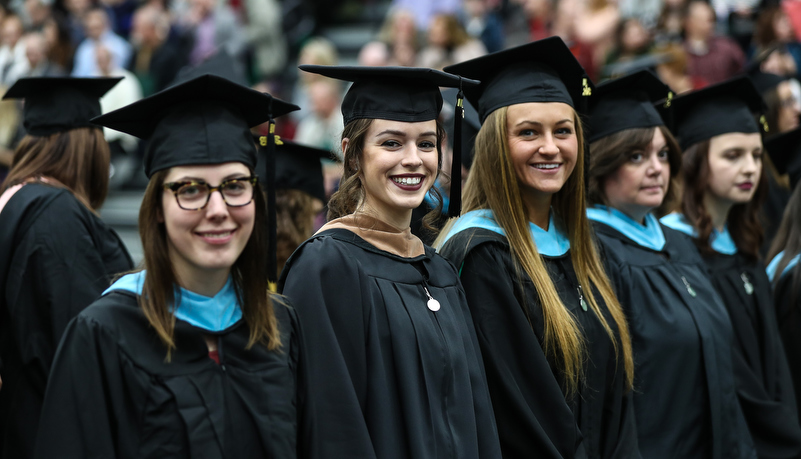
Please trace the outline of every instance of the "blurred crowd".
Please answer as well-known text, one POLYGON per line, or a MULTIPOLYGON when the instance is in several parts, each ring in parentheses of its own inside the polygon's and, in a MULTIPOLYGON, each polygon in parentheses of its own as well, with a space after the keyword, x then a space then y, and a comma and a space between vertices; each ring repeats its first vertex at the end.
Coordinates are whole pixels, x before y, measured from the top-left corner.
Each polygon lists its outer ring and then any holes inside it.
MULTIPOLYGON (((677 93, 699 89, 744 72, 769 72, 788 79, 775 96, 773 119, 781 118, 781 132, 796 127, 801 109, 801 88, 795 78, 801 65, 801 0, 428 0, 338 0, 324 4, 307 0, 14 0, 0 4, 0 93, 23 76, 122 76, 126 79, 103 99, 104 111, 115 109, 166 88, 184 66, 194 66, 220 51, 229 54, 239 64, 243 82, 299 105, 303 110, 278 124, 278 135, 337 153, 342 124, 339 107, 345 88, 339 82, 296 70, 296 64, 337 64, 421 66, 438 69, 485 54, 554 35, 562 36, 595 83, 649 67, 677 93), (336 40, 327 39, 325 26, 336 25, 337 12, 369 9, 386 11, 382 18, 366 18, 373 36, 349 55, 337 47, 336 40)), ((107 130, 116 169, 112 188, 136 182, 142 147, 130 136, 107 130)), ((24 134, 18 102, 0 102, 0 169, 10 163, 15 142, 24 134)), ((334 186, 336 173, 332 171, 330 183, 334 186)))

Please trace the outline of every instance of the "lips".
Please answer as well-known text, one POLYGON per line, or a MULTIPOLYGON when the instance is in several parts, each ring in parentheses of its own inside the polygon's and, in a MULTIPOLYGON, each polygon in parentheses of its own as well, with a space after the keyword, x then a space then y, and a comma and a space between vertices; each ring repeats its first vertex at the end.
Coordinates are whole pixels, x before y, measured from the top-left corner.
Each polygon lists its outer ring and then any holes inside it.
POLYGON ((422 186, 425 176, 421 174, 407 174, 405 175, 396 175, 390 177, 391 181, 398 187, 406 191, 414 191, 419 190, 422 186))
POLYGON ((753 183, 751 182, 746 182, 736 185, 737 187, 738 188, 742 190, 747 191, 751 190, 753 187, 753 183))
POLYGON ((558 169, 561 165, 561 163, 538 163, 533 165, 534 168, 541 170, 553 170, 558 169))
POLYGON ((230 241, 236 229, 231 229, 229 230, 220 230, 200 232, 200 231, 194 233, 202 238, 206 242, 212 244, 224 244, 230 241))

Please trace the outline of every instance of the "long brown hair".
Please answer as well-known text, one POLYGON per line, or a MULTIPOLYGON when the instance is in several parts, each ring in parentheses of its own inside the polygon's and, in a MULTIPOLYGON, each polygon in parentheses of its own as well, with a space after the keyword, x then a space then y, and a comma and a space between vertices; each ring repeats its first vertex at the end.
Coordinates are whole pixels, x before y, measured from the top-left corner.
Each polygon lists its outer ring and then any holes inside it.
MULTIPOLYGON (((714 229, 712 219, 704 203, 704 196, 708 189, 710 176, 709 158, 710 140, 705 140, 688 147, 683 154, 682 163, 682 175, 683 193, 681 201, 681 210, 687 220, 696 230, 697 236, 694 240, 701 253, 713 253, 710 237, 714 229)), ((767 155, 763 153, 763 166, 754 196, 749 202, 733 205, 727 218, 728 229, 737 249, 751 259, 756 259, 763 239, 763 231, 758 214, 767 193, 767 180, 764 159, 767 155)))
MULTIPOLYGON (((510 155, 507 134, 507 107, 502 107, 489 115, 477 135, 474 161, 464 189, 464 212, 480 209, 490 209, 498 225, 504 229, 518 273, 518 282, 521 286, 525 279, 520 270, 532 281, 539 297, 544 319, 544 352, 560 364, 569 394, 575 393, 582 379, 586 353, 583 333, 575 319, 562 302, 545 265, 529 232, 528 217, 510 155)), ((628 387, 633 383, 633 361, 629 331, 624 314, 600 261, 585 211, 583 131, 578 114, 573 112, 579 148, 575 169, 559 192, 554 195, 551 205, 558 223, 567 233, 571 246, 571 257, 579 283, 584 286, 595 285, 618 329, 619 341, 604 315, 590 288, 583 290, 586 298, 611 340, 617 355, 622 356, 628 387)), ((434 246, 440 246, 455 220, 451 220, 441 233, 434 246)))
MULTIPOLYGON (((146 189, 139 215, 139 227, 144 256, 143 269, 147 270, 142 293, 139 297, 139 304, 150 324, 168 349, 167 360, 175 347, 174 336, 175 317, 169 306, 175 302, 174 288, 177 283, 177 277, 169 256, 166 228, 164 223, 159 222, 159 216, 163 211, 162 203, 165 198, 163 184, 169 170, 163 170, 155 173, 150 180, 146 189)), ((249 329, 248 349, 257 343, 265 344, 272 351, 282 346, 271 295, 269 291, 266 260, 267 254, 267 221, 265 197, 258 183, 254 192, 255 218, 253 231, 244 249, 231 268, 231 274, 244 319, 249 329)))
MULTIPOLYGON (((358 119, 352 121, 345 126, 341 138, 349 140, 348 145, 344 152, 343 166, 344 170, 338 191, 334 193, 329 201, 327 219, 332 220, 354 213, 364 200, 364 189, 361 182, 361 160, 367 134, 372 123, 373 119, 358 119)), ((442 201, 436 186, 432 186, 430 191, 439 203, 437 207, 429 212, 423 219, 423 227, 428 230, 435 230, 433 224, 441 213, 442 201)), ((436 126, 436 148, 438 156, 438 176, 441 172, 442 160, 442 143, 445 138, 445 130, 437 119, 436 126)))
POLYGON ((13 159, 13 165, 2 185, 3 189, 39 177, 52 178, 72 192, 84 205, 93 210, 100 208, 107 197, 109 180, 110 160, 109 148, 101 130, 93 127, 82 127, 52 134, 48 136, 25 136, 16 148, 13 159))
POLYGON ((277 189, 276 194, 276 217, 277 227, 276 231, 277 259, 277 269, 280 274, 287 260, 294 251, 298 247, 307 239, 312 236, 314 231, 315 201, 321 202, 305 192, 295 189, 277 189))
POLYGON ((635 151, 644 151, 650 144, 658 128, 664 136, 668 150, 668 161, 670 168, 670 180, 668 188, 662 203, 654 212, 658 218, 673 210, 677 203, 680 194, 678 188, 678 177, 681 165, 681 150, 676 140, 665 126, 626 129, 594 141, 591 145, 591 155, 588 186, 588 200, 590 204, 601 204, 610 206, 604 191, 604 181, 608 176, 616 171, 627 162, 631 153, 635 151))
MULTIPOLYGON (((774 287, 777 286, 782 276, 781 275, 789 263, 797 253, 801 253, 801 186, 796 186, 785 208, 782 220, 768 253, 767 260, 773 260, 780 252, 784 251, 784 255, 777 265, 776 275, 773 281, 774 287)), ((792 274, 792 288, 790 293, 791 297, 789 303, 794 304, 799 294, 799 285, 801 285, 801 268, 796 268, 792 274)))

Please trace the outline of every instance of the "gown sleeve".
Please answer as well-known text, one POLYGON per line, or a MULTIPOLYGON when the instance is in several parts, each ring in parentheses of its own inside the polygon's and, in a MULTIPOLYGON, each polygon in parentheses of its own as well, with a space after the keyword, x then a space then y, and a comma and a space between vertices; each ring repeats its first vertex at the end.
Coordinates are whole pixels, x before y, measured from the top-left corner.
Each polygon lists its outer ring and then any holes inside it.
POLYGON ((299 389, 299 397, 304 400, 299 438, 299 458, 376 457, 362 410, 367 384, 366 378, 365 313, 361 304, 370 301, 363 298, 361 286, 362 276, 355 261, 334 240, 317 238, 309 241, 290 258, 279 282, 279 291, 290 300, 296 309, 302 332, 302 348, 309 351, 304 353, 303 376, 304 383, 299 389))
POLYGON ((581 438, 575 418, 555 377, 538 338, 531 330, 531 326, 518 295, 519 290, 500 249, 492 244, 481 244, 470 251, 461 267, 460 277, 465 290, 483 357, 498 430, 504 457, 529 457, 536 451, 539 457, 558 458, 577 458, 577 452, 582 451, 581 438))
POLYGON ((801 413, 801 295, 801 286, 795 284, 795 272, 791 272, 781 277, 774 292, 774 300, 776 308, 776 315, 779 326, 779 333, 784 346, 792 378, 798 412, 801 413))
MULTIPOLYGON (((41 216, 24 237, 14 257, 16 267, 9 273, 6 296, 10 318, 17 347, 20 351, 23 363, 29 369, 36 369, 28 373, 33 383, 43 391, 55 350, 68 323, 77 315, 99 297, 110 284, 111 276, 95 242, 95 237, 101 237, 90 230, 91 223, 85 220, 86 215, 74 206, 81 205, 73 198, 65 194, 51 205, 46 216, 41 216)), ((119 266, 120 270, 130 269, 130 258, 122 250, 119 266)))
POLYGON ((93 320, 81 316, 72 321, 65 332, 52 368, 41 416, 35 458, 47 459, 55 457, 67 459, 104 459, 117 457, 117 441, 113 426, 126 418, 125 414, 116 412, 116 404, 125 399, 124 384, 116 339, 105 329, 93 320))

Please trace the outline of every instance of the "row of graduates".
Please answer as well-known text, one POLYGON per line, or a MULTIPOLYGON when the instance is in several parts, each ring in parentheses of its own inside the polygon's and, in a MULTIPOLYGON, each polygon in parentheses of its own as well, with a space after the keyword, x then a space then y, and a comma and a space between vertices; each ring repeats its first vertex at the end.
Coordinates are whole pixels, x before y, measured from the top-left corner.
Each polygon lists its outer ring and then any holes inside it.
MULTIPOLYGON (((354 82, 343 101, 344 177, 329 205, 329 222, 296 250, 281 272, 277 295, 269 294, 267 207, 255 177, 256 151, 249 128, 297 108, 215 76, 198 77, 92 121, 149 140, 145 164, 150 181, 139 217, 145 269, 124 275, 66 325, 67 292, 42 301, 19 298, 41 292, 42 273, 20 268, 40 256, 53 225, 35 217, 45 208, 75 210, 96 229, 79 253, 95 250, 99 240, 109 241, 109 261, 68 268, 88 273, 85 284, 98 286, 130 265, 118 240, 61 182, 30 177, 3 185, 18 187, 1 211, 3 248, 26 247, 2 267, 3 310, 18 322, 4 320, 3 339, 15 338, 20 382, 6 380, 10 359, 4 349, 0 400, 16 406, 4 413, 5 454, 17 457, 332 457, 801 458, 801 435, 790 370, 780 341, 770 282, 758 256, 758 196, 764 189, 764 149, 754 113, 762 107, 751 82, 742 78, 675 99, 652 74, 642 73, 594 88, 562 40, 550 38, 438 70, 303 66, 303 70, 354 82), (442 106, 441 86, 462 88, 481 119, 460 217, 446 223, 432 249, 410 232, 412 216, 436 181, 442 162, 443 130, 436 121, 442 106), (685 176, 681 212, 657 219, 676 193, 679 174, 685 176), (16 339, 19 322, 36 319, 47 333, 16 339), (50 330, 56 314, 66 329, 54 357, 42 351, 61 330, 50 330), (670 116, 666 124, 652 104, 662 98, 670 116), (33 303, 47 306, 33 314, 20 312, 33 303), (38 379, 27 380, 31 364, 38 379), (664 125, 672 123, 679 142, 664 125)), ((791 259, 800 247, 789 239, 773 267, 784 330, 799 313, 780 283, 797 275, 791 259)), ((779 147, 789 163, 798 140, 786 135, 779 147)), ((451 187, 449 212, 460 214, 459 185, 451 187)), ((26 121, 36 122, 34 96, 26 95, 26 121)))

